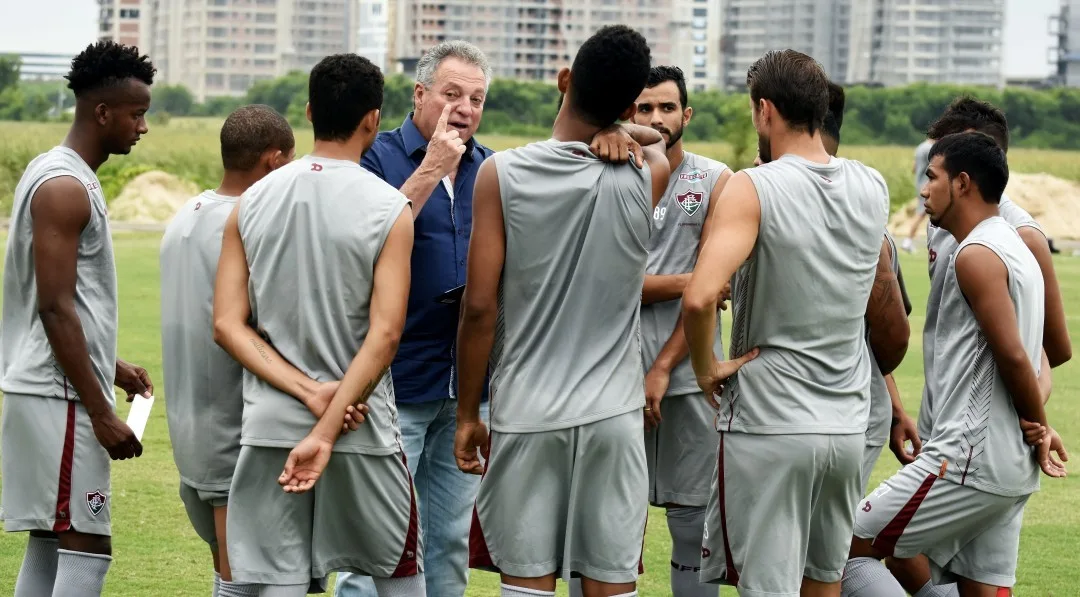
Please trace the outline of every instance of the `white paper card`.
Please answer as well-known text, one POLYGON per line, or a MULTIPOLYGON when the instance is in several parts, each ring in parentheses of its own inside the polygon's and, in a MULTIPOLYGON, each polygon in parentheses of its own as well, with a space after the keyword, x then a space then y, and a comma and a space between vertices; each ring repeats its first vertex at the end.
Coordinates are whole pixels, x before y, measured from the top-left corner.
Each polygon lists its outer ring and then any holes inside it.
POLYGON ((148 398, 137 394, 131 404, 131 408, 126 423, 133 431, 137 439, 141 442, 146 425, 155 399, 152 395, 148 398))

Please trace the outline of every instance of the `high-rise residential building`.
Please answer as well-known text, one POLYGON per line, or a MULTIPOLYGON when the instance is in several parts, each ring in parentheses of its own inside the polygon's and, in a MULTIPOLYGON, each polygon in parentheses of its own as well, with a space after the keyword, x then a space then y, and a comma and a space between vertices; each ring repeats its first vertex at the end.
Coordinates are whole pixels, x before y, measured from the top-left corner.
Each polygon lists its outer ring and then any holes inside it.
POLYGON ((602 25, 621 23, 633 26, 649 40, 655 64, 673 64, 682 67, 692 90, 713 87, 719 82, 720 60, 717 38, 720 27, 720 0, 577 0, 572 2, 560 0, 388 0, 397 7, 389 25, 393 39, 389 46, 395 62, 400 62, 405 71, 410 71, 424 51, 439 42, 450 39, 463 39, 476 45, 488 56, 496 77, 546 81, 554 81, 559 69, 570 65, 578 47, 602 25))
POLYGON ((98 24, 98 40, 112 40, 125 45, 141 46, 141 21, 143 0, 98 0, 99 9, 98 24))
POLYGON ((357 31, 357 0, 144 0, 146 36, 150 43, 146 49, 157 67, 160 81, 170 84, 182 84, 190 90, 199 102, 208 97, 243 95, 253 83, 283 75, 292 70, 307 71, 326 55, 355 50, 357 31))
POLYGON ((358 27, 356 52, 370 60, 385 72, 392 72, 389 68, 389 44, 391 29, 391 5, 394 0, 358 0, 358 27))
POLYGON ((1003 52, 1004 0, 869 0, 875 3, 876 27, 870 81, 890 85, 900 85, 916 82, 947 83, 999 86, 1004 84, 1003 52))
POLYGON ((1057 47, 1053 48, 1054 54, 1051 59, 1057 82, 1070 87, 1080 87, 1080 0, 1062 0, 1061 13, 1051 18, 1051 27, 1057 34, 1057 47))
POLYGON ((832 79, 842 84, 865 83, 899 85, 922 81, 1001 86, 1004 82, 1003 55, 1004 0, 724 0, 721 41, 724 69, 724 86, 730 90, 744 87, 747 68, 767 50, 791 48, 809 54, 819 61, 832 79))
POLYGON ((849 58, 851 14, 851 3, 860 0, 725 0, 722 13, 721 49, 723 68, 723 84, 726 89, 745 89, 747 69, 768 50, 792 49, 813 56, 833 79, 841 83, 845 81, 849 58))

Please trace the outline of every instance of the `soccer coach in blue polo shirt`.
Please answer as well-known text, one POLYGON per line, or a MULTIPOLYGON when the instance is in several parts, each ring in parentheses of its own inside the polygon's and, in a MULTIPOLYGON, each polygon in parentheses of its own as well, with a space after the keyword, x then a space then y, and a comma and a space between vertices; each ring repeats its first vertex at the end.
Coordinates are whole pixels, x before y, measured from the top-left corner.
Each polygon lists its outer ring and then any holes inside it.
MULTIPOLYGON (((460 472, 452 454, 456 424, 456 376, 454 364, 460 293, 449 292, 464 285, 468 247, 472 225, 472 192, 480 164, 494 152, 473 139, 481 117, 492 72, 484 53, 465 41, 446 41, 431 48, 418 60, 413 111, 396 130, 381 133, 360 164, 398 189, 411 200, 414 217, 414 241, 409 302, 404 332, 391 371, 407 463, 415 481, 424 543, 424 567, 428 596, 462 597, 468 580, 468 542, 472 508, 481 477, 460 472)), ((336 591, 338 597, 377 597, 370 578, 340 573, 336 591)), ((486 392, 481 416, 487 422, 486 392)))

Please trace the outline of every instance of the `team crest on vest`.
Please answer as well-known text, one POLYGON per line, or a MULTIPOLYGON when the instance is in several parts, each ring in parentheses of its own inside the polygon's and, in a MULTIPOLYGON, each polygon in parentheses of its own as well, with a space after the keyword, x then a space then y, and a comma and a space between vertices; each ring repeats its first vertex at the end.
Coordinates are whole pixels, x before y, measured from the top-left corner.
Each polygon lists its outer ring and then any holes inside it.
POLYGON ((104 508, 107 500, 107 496, 99 491, 86 492, 86 503, 92 515, 97 516, 104 508))
POLYGON ((676 201, 688 216, 692 216, 699 210, 703 197, 703 193, 689 190, 684 193, 676 196, 676 201))
POLYGON ((708 178, 708 173, 695 168, 690 171, 680 174, 680 180, 694 181, 699 180, 704 180, 708 178))

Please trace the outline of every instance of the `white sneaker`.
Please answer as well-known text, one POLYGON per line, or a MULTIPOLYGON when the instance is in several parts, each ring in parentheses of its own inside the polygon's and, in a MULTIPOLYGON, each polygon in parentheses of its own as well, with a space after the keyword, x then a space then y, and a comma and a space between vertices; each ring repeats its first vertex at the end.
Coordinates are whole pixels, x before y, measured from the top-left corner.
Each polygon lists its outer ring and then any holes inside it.
POLYGON ((902 245, 903 250, 909 253, 914 253, 915 251, 911 237, 903 240, 902 245))

